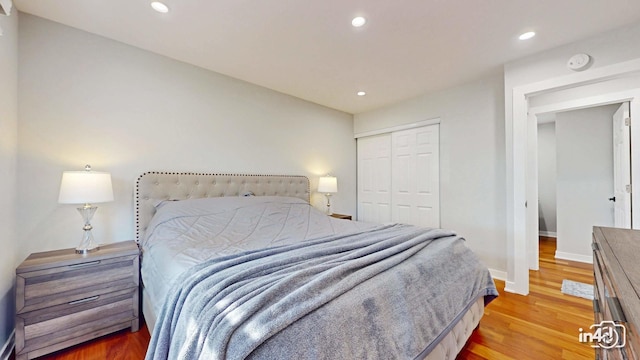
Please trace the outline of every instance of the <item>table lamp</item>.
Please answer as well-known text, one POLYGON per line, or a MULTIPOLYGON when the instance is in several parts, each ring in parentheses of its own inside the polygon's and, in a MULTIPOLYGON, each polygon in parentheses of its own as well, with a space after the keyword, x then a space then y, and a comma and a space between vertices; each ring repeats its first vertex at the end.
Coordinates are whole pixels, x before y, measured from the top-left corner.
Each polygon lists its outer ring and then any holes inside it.
POLYGON ((90 222, 98 207, 91 205, 94 203, 100 203, 113 201, 113 192, 111 180, 111 176, 109 173, 92 171, 90 165, 86 165, 84 171, 64 171, 62 177, 58 202, 62 204, 84 204, 77 209, 83 218, 85 223, 83 227, 84 232, 80 244, 76 249, 76 253, 83 254, 99 250, 99 246, 95 242, 91 232, 92 228, 90 222))
POLYGON ((327 214, 330 215, 332 214, 330 207, 330 198, 333 193, 337 193, 337 177, 327 175, 319 178, 318 187, 318 192, 324 193, 327 198, 327 214))

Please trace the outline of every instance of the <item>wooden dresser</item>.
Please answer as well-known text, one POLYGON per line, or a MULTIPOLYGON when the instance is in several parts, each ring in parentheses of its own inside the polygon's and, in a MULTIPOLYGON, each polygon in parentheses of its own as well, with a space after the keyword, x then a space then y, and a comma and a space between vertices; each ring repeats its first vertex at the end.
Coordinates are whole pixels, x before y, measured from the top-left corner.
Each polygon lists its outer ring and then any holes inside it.
POLYGON ((101 246, 98 251, 85 255, 75 254, 75 249, 69 249, 31 254, 16 270, 16 360, 30 359, 80 343, 112 332, 130 327, 133 332, 139 329, 139 250, 134 240, 101 246))
POLYGON ((611 321, 616 324, 609 323, 618 333, 619 343, 614 341, 601 343, 596 349, 596 359, 638 359, 640 355, 640 295, 640 231, 634 230, 598 227, 594 227, 593 232, 594 274, 595 281, 594 297, 594 308, 595 324, 599 324, 603 321, 611 321), (621 334, 623 326, 625 334, 621 334), (624 346, 621 341, 625 341, 624 346))

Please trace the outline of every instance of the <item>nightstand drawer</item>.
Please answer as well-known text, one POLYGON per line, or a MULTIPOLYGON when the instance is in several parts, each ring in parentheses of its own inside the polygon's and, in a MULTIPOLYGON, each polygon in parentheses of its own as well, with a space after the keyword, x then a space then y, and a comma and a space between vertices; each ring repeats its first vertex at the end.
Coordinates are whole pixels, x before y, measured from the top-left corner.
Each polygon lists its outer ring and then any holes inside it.
POLYGON ((17 330, 24 334, 24 340, 16 342, 16 351, 21 352, 31 352, 35 350, 78 338, 89 333, 112 328, 120 323, 122 328, 131 327, 131 321, 137 318, 135 302, 138 298, 131 295, 139 289, 132 288, 120 291, 103 295, 98 295, 64 304, 43 309, 16 316, 16 322, 17 330))
POLYGON ((24 295, 18 297, 17 312, 19 314, 87 298, 110 292, 131 288, 137 288, 138 284, 137 273, 133 268, 137 263, 137 256, 125 256, 115 258, 96 260, 90 260, 73 264, 36 271, 22 273, 17 275, 17 292, 24 295))

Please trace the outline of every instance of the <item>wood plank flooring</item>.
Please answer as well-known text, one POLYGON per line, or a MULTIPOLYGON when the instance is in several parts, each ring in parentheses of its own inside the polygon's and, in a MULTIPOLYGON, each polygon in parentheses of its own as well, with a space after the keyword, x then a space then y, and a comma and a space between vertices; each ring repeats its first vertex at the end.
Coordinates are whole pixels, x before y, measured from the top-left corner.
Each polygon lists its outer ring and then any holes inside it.
POLYGON ((479 329, 475 332, 457 359, 592 359, 596 356, 591 346, 578 342, 579 328, 587 328, 594 322, 592 301, 560 293, 562 280, 566 279, 586 283, 593 283, 593 265, 555 259, 555 238, 540 237, 540 271, 530 271, 530 293, 527 297, 503 292, 504 282, 495 281, 501 295, 485 308, 485 315, 481 321, 479 329))
MULTIPOLYGON (((594 359, 594 351, 587 345, 578 342, 579 328, 588 328, 593 322, 592 302, 589 300, 562 294, 560 290, 563 278, 586 283, 593 283, 592 265, 554 259, 555 247, 555 240, 550 238, 540 238, 540 270, 530 272, 530 295, 526 297, 504 292, 504 281, 495 281, 501 295, 487 307, 479 329, 475 331, 458 358, 471 360, 484 359, 498 360, 507 359, 555 359, 594 359)), ((40 358, 50 360, 75 360, 112 359, 135 360, 143 359, 151 336, 144 324, 139 332, 122 331, 40 358)))

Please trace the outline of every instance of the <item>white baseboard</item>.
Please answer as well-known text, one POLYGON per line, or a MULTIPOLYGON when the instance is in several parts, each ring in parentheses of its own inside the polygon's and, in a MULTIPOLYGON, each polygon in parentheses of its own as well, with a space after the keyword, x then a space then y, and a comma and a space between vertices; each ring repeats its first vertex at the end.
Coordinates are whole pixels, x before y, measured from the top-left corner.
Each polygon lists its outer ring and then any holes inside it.
POLYGON ((0 352, 0 360, 8 360, 12 353, 15 345, 15 329, 10 335, 6 342, 3 346, 0 352))
POLYGON ((592 264, 593 263, 593 259, 591 255, 588 256, 579 254, 569 253, 564 252, 556 251, 555 256, 556 259, 560 259, 573 261, 592 264))
POLYGON ((557 238, 557 234, 556 232, 544 231, 539 231, 539 236, 549 237, 556 238, 557 238))
POLYGON ((493 269, 489 268, 490 273, 493 279, 502 280, 502 281, 506 281, 507 277, 507 273, 504 271, 493 269))
POLYGON ((515 282, 507 281, 505 281, 505 286, 504 291, 506 292, 513 293, 525 296, 528 295, 528 291, 525 292, 524 289, 518 289, 515 282))

